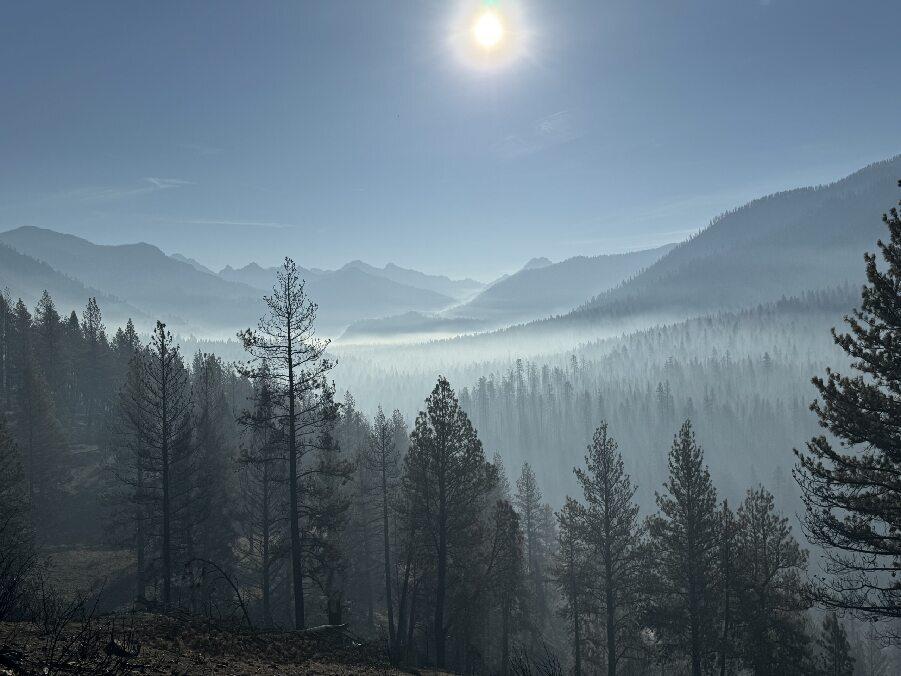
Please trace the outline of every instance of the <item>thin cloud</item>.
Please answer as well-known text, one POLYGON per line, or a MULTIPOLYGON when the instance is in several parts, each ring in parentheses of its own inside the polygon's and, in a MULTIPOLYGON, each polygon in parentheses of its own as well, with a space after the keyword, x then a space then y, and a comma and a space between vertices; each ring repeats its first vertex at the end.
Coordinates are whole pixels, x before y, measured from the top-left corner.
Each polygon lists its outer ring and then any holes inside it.
POLYGON ((120 200, 167 190, 179 188, 194 184, 189 181, 174 178, 144 177, 137 185, 125 186, 91 186, 67 191, 56 195, 56 199, 67 199, 85 202, 104 202, 120 200))
POLYGON ((579 120, 579 115, 574 110, 561 110, 536 120, 528 129, 522 132, 510 134, 495 142, 491 147, 493 153, 503 159, 513 159, 534 154, 579 138, 584 135, 583 126, 579 120))
POLYGON ((179 179, 167 178, 148 177, 143 180, 150 183, 150 184, 158 189, 165 189, 181 187, 187 185, 191 185, 192 182, 179 179))

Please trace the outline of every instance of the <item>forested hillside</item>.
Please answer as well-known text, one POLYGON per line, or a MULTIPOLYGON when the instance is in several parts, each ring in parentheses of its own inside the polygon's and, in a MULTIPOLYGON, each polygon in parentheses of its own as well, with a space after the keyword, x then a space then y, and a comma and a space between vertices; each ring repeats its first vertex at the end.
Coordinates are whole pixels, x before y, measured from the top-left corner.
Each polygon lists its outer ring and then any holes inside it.
POLYGON ((557 263, 548 262, 544 265, 527 265, 524 269, 493 284, 468 302, 452 308, 446 315, 509 323, 535 317, 549 316, 570 310, 589 298, 619 285, 653 264, 672 249, 673 244, 658 248, 612 255, 574 257, 557 263))
POLYGON ((7 290, 8 294, 15 298, 20 297, 35 301, 40 298, 45 290, 68 306, 75 306, 84 302, 84 298, 96 296, 118 316, 127 316, 143 317, 142 312, 114 296, 110 296, 86 286, 82 282, 59 272, 44 262, 23 254, 5 245, 0 245, 0 288, 7 290))
MULTIPOLYGON (((420 392, 439 371, 461 387, 461 400, 488 449, 499 452, 508 464, 529 461, 543 479, 549 495, 559 500, 575 486, 568 466, 576 462, 593 431, 593 420, 604 419, 621 428, 617 435, 631 473, 646 487, 658 485, 666 471, 664 454, 674 421, 690 416, 706 441, 711 468, 727 491, 742 490, 731 476, 752 476, 770 483, 776 476, 784 489, 778 496, 786 509, 797 505, 789 474, 791 462, 784 452, 817 430, 806 408, 814 394, 806 374, 845 363, 831 342, 829 331, 854 304, 855 290, 845 287, 734 313, 723 313, 586 344, 572 351, 526 358, 497 358, 480 362, 456 361, 446 346, 342 349, 335 378, 339 388, 354 391, 358 404, 368 411, 387 398, 411 416, 419 404, 420 392), (747 448, 748 438, 756 439, 754 449, 747 448)), ((639 502, 648 509, 653 503, 653 490, 639 492, 639 502)))
MULTIPOLYGON (((235 320, 247 323, 254 319, 259 293, 250 287, 226 281, 198 270, 191 265, 171 258, 156 247, 146 244, 111 246, 97 245, 81 238, 34 227, 22 227, 0 234, 0 241, 20 252, 44 262, 56 270, 91 287, 127 300, 149 317, 162 317, 189 333, 196 333, 204 329, 209 333, 232 334, 235 320)), ((142 330, 149 331, 153 325, 142 316, 131 318, 140 322, 142 330)), ((112 307, 106 311, 122 323, 130 316, 116 313, 112 307)))
POLYGON ((510 348, 530 354, 580 343, 717 312, 740 310, 760 304, 849 284, 854 288, 864 281, 860 257, 882 233, 873 215, 872 204, 892 204, 895 178, 901 171, 901 155, 869 166, 841 180, 822 186, 797 189, 764 197, 720 216, 695 236, 682 243, 639 274, 568 313, 472 337, 461 337, 458 342, 461 352, 498 354, 510 348))
MULTIPOLYGON (((63 662, 82 672, 137 667, 136 636, 113 625, 129 608, 157 658, 159 623, 173 617, 192 633, 198 618, 221 631, 275 645, 282 629, 298 629, 293 669, 337 650, 349 664, 431 666, 463 673, 645 673, 658 667, 684 672, 848 674, 854 659, 892 669, 896 655, 874 641, 892 639, 884 621, 897 613, 897 590, 871 562, 895 557, 892 541, 873 537, 893 527, 896 482, 885 453, 895 437, 894 407, 901 223, 895 210, 886 218, 891 240, 879 244, 885 265, 867 255, 864 293, 846 284, 732 312, 721 312, 529 357, 514 354, 474 361, 453 352, 458 342, 350 348, 337 353, 317 334, 317 310, 293 261, 287 258, 272 292, 257 304, 260 320, 227 344, 185 340, 198 349, 187 355, 163 322, 142 336, 130 321, 113 332, 93 296, 81 312, 61 312, 48 292, 31 310, 22 300, 0 296, 0 623, 44 625, 32 648, 0 652, 16 670, 63 662), (845 522, 821 507, 835 499, 865 521, 845 522), (840 552, 870 546, 873 558, 849 558, 840 552), (880 591, 861 597, 854 585, 863 578, 880 591), (852 334, 829 336, 846 314, 852 334), (861 482, 887 503, 857 492, 861 482), (104 626, 101 612, 119 613, 104 626), (875 419, 867 405, 888 413, 875 419)), ((258 645, 228 659, 257 660, 258 645)))
POLYGON ((655 312, 693 314, 746 307, 761 302, 772 302, 784 295, 796 295, 811 290, 829 288, 846 283, 861 284, 864 279, 859 256, 883 233, 873 215, 872 204, 891 204, 894 198, 894 179, 901 171, 901 156, 871 165, 832 184, 788 191, 764 197, 718 217, 698 235, 680 245, 640 275, 617 288, 590 301, 570 318, 590 317, 593 321, 655 312))

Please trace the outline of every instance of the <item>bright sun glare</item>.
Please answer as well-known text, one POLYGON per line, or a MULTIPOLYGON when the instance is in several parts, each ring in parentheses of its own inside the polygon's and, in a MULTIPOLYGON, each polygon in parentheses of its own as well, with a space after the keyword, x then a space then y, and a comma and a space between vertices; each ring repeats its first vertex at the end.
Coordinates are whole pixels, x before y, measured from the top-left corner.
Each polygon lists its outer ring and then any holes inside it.
POLYGON ((514 64, 527 53, 530 35, 523 11, 523 0, 503 0, 503 10, 499 5, 500 0, 456 0, 452 5, 454 9, 450 19, 449 43, 462 65, 482 73, 498 72, 514 64))
POLYGON ((499 15, 495 12, 491 10, 486 10, 479 15, 474 24, 473 29, 473 36, 478 45, 485 49, 489 50, 498 46, 504 38, 504 25, 499 15))

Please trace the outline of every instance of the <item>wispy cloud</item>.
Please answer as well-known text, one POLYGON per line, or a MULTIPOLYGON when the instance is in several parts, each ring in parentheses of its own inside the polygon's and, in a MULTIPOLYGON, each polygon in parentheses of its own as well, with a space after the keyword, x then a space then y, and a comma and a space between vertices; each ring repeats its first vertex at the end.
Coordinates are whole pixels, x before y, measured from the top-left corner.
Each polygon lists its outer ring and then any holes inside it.
POLYGON ((538 119, 527 129, 517 133, 510 134, 500 139, 491 146, 492 152, 503 159, 513 159, 534 154, 539 152, 579 138, 584 135, 583 127, 575 110, 562 110, 538 119))
POLYGON ((113 186, 90 186, 67 191, 55 195, 59 199, 68 199, 86 202, 104 202, 125 199, 157 192, 179 188, 194 184, 190 181, 173 178, 145 177, 136 184, 113 186))
POLYGON ((148 182, 157 189, 167 189, 180 187, 188 185, 192 185, 192 182, 179 179, 167 178, 148 177, 143 180, 148 182))

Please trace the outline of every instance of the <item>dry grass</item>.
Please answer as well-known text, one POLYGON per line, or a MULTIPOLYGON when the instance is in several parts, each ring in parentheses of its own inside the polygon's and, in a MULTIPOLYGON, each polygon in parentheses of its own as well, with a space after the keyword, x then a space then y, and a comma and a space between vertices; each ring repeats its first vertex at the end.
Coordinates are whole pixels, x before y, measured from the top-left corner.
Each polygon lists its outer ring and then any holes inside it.
POLYGON ((133 553, 123 549, 104 549, 88 547, 61 547, 57 548, 47 548, 40 553, 50 559, 51 565, 47 572, 47 577, 54 585, 67 592, 92 589, 102 585, 111 583, 133 574, 135 562, 133 553))
MULTIPOLYGON (((111 638, 119 645, 141 647, 136 657, 112 662, 102 655, 94 662, 51 665, 48 673, 169 674, 315 674, 325 676, 341 674, 369 674, 398 675, 406 673, 391 667, 381 647, 374 644, 343 640, 312 638, 293 632, 253 633, 209 626, 203 621, 149 614, 106 616, 95 621, 102 645, 108 646, 111 638)), ((0 645, 7 647, 7 657, 18 671, 10 673, 42 673, 46 664, 41 662, 42 648, 46 640, 35 625, 24 623, 7 623, 0 626, 0 645)), ((74 623, 64 631, 74 636, 81 627, 74 623)))

